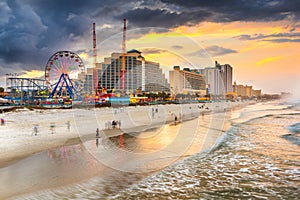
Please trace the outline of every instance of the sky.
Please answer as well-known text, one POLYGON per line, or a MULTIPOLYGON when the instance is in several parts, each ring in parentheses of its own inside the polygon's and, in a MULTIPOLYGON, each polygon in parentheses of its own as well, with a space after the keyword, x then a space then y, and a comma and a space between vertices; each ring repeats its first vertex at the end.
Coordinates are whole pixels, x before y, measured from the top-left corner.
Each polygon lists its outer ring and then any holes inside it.
POLYGON ((159 62, 166 74, 175 64, 184 67, 196 68, 213 67, 215 60, 222 64, 230 64, 234 71, 234 79, 238 84, 251 85, 256 89, 261 89, 265 93, 296 92, 300 91, 300 47, 300 4, 298 0, 220 0, 216 1, 200 0, 139 0, 133 1, 121 0, 0 0, 0 86, 5 86, 5 73, 17 73, 25 77, 44 77, 44 69, 49 58, 57 51, 66 50, 77 53, 82 59, 86 68, 93 66, 92 23, 96 22, 97 46, 97 61, 101 62, 113 52, 122 52, 122 37, 123 19, 127 18, 126 50, 135 49, 142 51, 147 60, 159 62))

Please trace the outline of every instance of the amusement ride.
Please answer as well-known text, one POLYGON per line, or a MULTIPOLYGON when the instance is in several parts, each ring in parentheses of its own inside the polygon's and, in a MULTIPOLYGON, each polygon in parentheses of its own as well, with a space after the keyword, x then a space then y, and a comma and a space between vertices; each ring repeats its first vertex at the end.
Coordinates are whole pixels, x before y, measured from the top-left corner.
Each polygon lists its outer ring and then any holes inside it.
POLYGON ((69 96, 73 100, 80 100, 81 98, 80 93, 83 88, 83 81, 78 79, 78 75, 83 72, 85 72, 85 68, 82 60, 77 54, 70 51, 60 51, 53 54, 49 59, 46 65, 45 70, 45 81, 47 86, 50 93, 49 98, 61 98, 69 96))

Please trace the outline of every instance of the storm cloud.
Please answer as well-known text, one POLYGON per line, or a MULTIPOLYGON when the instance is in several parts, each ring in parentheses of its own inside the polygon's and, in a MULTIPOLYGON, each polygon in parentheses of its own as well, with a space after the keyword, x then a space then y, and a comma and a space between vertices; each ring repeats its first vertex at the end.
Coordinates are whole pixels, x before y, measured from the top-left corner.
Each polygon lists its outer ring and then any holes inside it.
POLYGON ((233 38, 236 38, 240 40, 260 40, 273 42, 277 43, 288 42, 299 42, 300 40, 300 32, 285 32, 285 33, 267 34, 268 35, 261 34, 247 35, 249 34, 244 35, 240 35, 233 38))
POLYGON ((279 1, 275 0, 257 0, 249 2, 248 1, 232 0, 207 1, 205 0, 191 0, 187 1, 177 0, 161 0, 161 4, 159 8, 148 7, 145 5, 126 12, 119 16, 129 18, 136 26, 154 26, 175 27, 181 25, 193 25, 203 21, 218 22, 250 21, 274 21, 286 19, 290 19, 299 20, 300 10, 300 3, 296 0, 283 0, 279 1), (172 5, 173 10, 167 9, 172 5))
MULTIPOLYGON (((0 70, 1 76, 10 71, 43 70, 46 62, 51 55, 57 51, 63 50, 78 51, 82 49, 92 49, 92 23, 97 22, 97 34, 98 42, 100 43, 113 35, 122 33, 122 28, 123 18, 128 18, 128 30, 137 29, 134 33, 128 35, 128 39, 135 37, 140 37, 149 32, 164 32, 169 29, 183 25, 192 26, 204 21, 215 22, 254 21, 273 21, 287 19, 293 21, 296 27, 299 20, 300 6, 298 0, 256 0, 251 2, 236 0, 221 0, 217 1, 195 0, 184 1, 180 0, 151 0, 147 1, 141 0, 136 1, 102 0, 89 0, 85 1, 79 0, 66 0, 62 1, 56 0, 2 0, 0 3, 0 70)), ((285 35, 262 36, 244 35, 237 38, 250 40, 259 39, 267 40, 275 42, 299 42, 299 36, 285 35)), ((235 53, 235 51, 230 49, 215 46, 206 50, 213 55, 223 55, 229 53, 235 53)), ((175 49, 180 47, 173 46, 175 49)))

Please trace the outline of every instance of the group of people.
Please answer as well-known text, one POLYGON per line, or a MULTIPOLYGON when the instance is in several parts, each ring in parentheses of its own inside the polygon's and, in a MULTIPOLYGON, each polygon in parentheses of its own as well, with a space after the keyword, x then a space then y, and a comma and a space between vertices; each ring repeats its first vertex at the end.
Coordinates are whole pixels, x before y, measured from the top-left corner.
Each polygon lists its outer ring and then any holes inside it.
POLYGON ((157 114, 158 112, 158 108, 156 108, 152 107, 152 118, 154 118, 156 112, 157 114))
MULTIPOLYGON (((37 135, 39 131, 39 126, 38 124, 34 124, 33 127, 33 131, 32 135, 38 136, 37 135)), ((51 123, 50 124, 49 129, 51 134, 54 134, 55 132, 55 128, 56 126, 54 122, 53 122, 51 123)), ((71 130, 70 129, 71 124, 70 121, 67 121, 66 126, 67 124, 67 130, 71 130)))
MULTIPOLYGON (((39 125, 38 124, 34 124, 33 127, 33 131, 32 135, 38 136, 37 135, 39 131, 39 125)), ((54 134, 55 132, 55 123, 51 123, 49 129, 51 134, 54 134)))
POLYGON ((111 121, 109 121, 105 123, 105 127, 106 129, 117 128, 117 126, 120 130, 121 126, 121 121, 119 120, 114 120, 110 122, 111 121))
POLYGON ((206 107, 205 108, 205 104, 201 104, 203 105, 197 107, 200 109, 207 109, 208 110, 210 108, 206 107))

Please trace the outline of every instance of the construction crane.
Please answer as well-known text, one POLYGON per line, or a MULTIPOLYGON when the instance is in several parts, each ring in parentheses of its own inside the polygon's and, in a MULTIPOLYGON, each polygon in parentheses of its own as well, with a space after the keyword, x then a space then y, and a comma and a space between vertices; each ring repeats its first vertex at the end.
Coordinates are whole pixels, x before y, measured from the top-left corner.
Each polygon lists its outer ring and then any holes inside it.
POLYGON ((94 60, 93 77, 93 88, 95 92, 95 95, 99 94, 98 93, 98 78, 97 61, 97 56, 96 39, 96 23, 93 23, 93 56, 94 60))
POLYGON ((120 88, 122 93, 125 94, 125 77, 126 69, 125 65, 126 59, 125 60, 126 52, 126 19, 124 19, 123 33, 122 50, 122 62, 120 78, 120 88))

